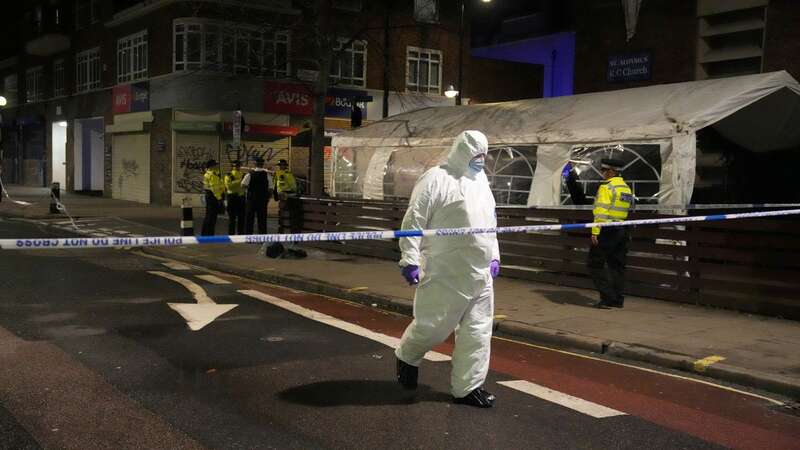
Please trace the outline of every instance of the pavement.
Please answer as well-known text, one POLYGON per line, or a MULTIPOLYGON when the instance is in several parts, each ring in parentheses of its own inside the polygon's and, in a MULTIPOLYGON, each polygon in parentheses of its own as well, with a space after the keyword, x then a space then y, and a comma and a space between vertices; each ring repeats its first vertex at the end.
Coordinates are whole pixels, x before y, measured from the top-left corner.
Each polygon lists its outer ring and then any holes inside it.
MULTIPOLYGON (((767 391, 796 399, 800 397, 800 322, 700 306, 673 303, 649 298, 627 297, 624 309, 599 310, 590 306, 598 297, 594 291, 505 278, 502 272, 495 285, 496 334, 519 338, 534 344, 550 345, 594 353, 602 357, 642 362, 767 391)), ((138 251, 290 288, 349 300, 411 315, 414 291, 404 283, 395 262, 320 251, 306 247, 309 257, 301 260, 267 258, 258 254, 260 246, 249 244, 222 245, 211 244, 199 246, 144 248, 138 251)), ((180 208, 143 205, 125 201, 62 193, 62 201, 71 215, 81 221, 90 218, 113 218, 128 226, 125 233, 133 226, 146 235, 178 235, 180 208)), ((0 217, 25 219, 45 225, 66 222, 65 216, 48 214, 49 200, 45 189, 7 186, 10 197, 0 202, 0 217), (30 203, 21 206, 10 199, 30 203)), ((203 210, 195 208, 195 232, 203 210)), ((224 219, 217 224, 220 232, 226 227, 224 219)), ((113 225, 109 225, 105 232, 113 233, 113 225)))

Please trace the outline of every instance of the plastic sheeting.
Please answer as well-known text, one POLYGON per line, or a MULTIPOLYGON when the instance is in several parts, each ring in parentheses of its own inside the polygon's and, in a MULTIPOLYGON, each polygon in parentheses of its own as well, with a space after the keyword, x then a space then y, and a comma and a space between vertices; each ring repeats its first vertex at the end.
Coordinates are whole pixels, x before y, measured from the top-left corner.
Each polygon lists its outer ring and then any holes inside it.
POLYGON ((363 198, 367 199, 384 200, 384 177, 386 173, 388 162, 393 152, 397 150, 396 148, 381 148, 375 151, 368 164, 367 170, 364 176, 363 191, 363 198))
POLYGON ((630 41, 635 34, 639 16, 642 0, 622 0, 622 4, 625 16, 626 32, 626 41, 630 41))
POLYGON ((694 186, 696 159, 696 131, 711 126, 733 143, 753 151, 792 148, 800 144, 800 84, 784 71, 773 73, 671 84, 563 97, 463 106, 427 108, 394 116, 336 136, 333 140, 335 167, 332 195, 355 198, 407 197, 417 178, 428 168, 441 162, 441 155, 459 133, 468 129, 478 129, 488 136, 490 147, 537 147, 536 166, 527 200, 528 206, 552 206, 562 203, 560 173, 567 160, 620 145, 630 151, 632 164, 622 176, 636 183, 637 195, 649 202, 672 206, 689 204, 694 186), (383 194, 379 187, 383 176, 383 194))
POLYGON ((668 144, 662 145, 661 156, 662 160, 661 179, 661 194, 659 198, 659 204, 668 205, 686 205, 690 203, 695 180, 696 166, 696 140, 694 135, 686 136, 680 135, 673 137, 668 144))
POLYGON ((527 203, 527 206, 550 206, 560 204, 562 178, 561 174, 564 167, 570 159, 571 144, 553 144, 551 145, 539 145, 537 153, 537 165, 527 203))
MULTIPOLYGON (((800 84, 785 71, 772 73, 641 87, 637 88, 560 97, 473 105, 427 108, 390 117, 338 135, 332 140, 333 147, 388 147, 449 146, 458 133, 470 129, 480 130, 487 135, 490 145, 512 144, 599 143, 668 139, 680 134, 689 135, 707 126, 711 126, 772 94, 793 99, 800 98, 800 84)), ((747 116, 747 127, 770 130, 770 145, 774 148, 789 148, 798 144, 800 136, 795 130, 800 119, 800 109, 790 108, 751 114, 749 110, 743 111, 747 116)))

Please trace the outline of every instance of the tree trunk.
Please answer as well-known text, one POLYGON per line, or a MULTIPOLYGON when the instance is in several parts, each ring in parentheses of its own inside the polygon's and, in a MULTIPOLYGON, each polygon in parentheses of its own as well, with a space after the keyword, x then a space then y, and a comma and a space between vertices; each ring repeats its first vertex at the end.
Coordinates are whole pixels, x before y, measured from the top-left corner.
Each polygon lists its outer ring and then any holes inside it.
POLYGON ((320 58, 320 63, 319 78, 315 84, 313 93, 314 99, 314 109, 312 119, 312 139, 310 163, 310 170, 311 174, 310 185, 310 195, 317 197, 323 195, 324 181, 324 160, 325 128, 324 124, 326 101, 326 97, 328 85, 328 77, 330 70, 330 55, 320 58))
POLYGON ((314 106, 312 120, 312 139, 310 153, 310 174, 309 193, 316 198, 324 193, 324 157, 325 129, 324 124, 326 100, 328 85, 328 79, 331 65, 332 51, 331 43, 326 34, 328 27, 327 18, 329 10, 329 0, 316 0, 314 3, 316 15, 316 29, 319 34, 316 38, 315 48, 317 61, 319 61, 319 76, 313 87, 313 96, 314 106))

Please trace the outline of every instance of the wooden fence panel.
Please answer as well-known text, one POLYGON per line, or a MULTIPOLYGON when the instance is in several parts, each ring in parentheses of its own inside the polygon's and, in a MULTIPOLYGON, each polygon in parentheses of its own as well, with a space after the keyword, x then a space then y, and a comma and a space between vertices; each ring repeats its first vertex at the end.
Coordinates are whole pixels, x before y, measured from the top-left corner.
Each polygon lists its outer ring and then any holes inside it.
MULTIPOLYGON (((633 228, 626 274, 628 294, 657 298, 678 302, 710 305, 800 319, 800 221, 796 216, 716 222, 698 222, 657 226, 638 226, 633 228)), ((589 229, 505 234, 499 235, 504 276, 559 285, 586 288, 593 288, 585 263, 589 244, 589 229)), ((320 199, 303 199, 304 228, 306 232, 384 230, 399 229, 407 204, 383 201, 320 199)), ((592 212, 585 210, 506 208, 497 208, 498 226, 537 225, 588 222, 592 212)), ((397 239, 382 241, 361 241, 306 244, 311 246, 352 254, 397 260, 400 255, 397 239)), ((678 217, 674 215, 659 215, 650 211, 632 213, 630 219, 678 217)), ((704 215, 717 212, 704 210, 704 215)))

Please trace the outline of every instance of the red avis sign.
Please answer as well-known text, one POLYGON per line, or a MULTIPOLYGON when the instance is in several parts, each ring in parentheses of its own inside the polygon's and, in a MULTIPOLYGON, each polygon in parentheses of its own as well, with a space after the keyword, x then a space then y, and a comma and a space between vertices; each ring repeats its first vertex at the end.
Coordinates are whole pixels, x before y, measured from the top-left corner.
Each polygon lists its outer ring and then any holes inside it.
POLYGON ((311 94, 309 88, 300 84, 266 81, 265 86, 264 111, 268 112, 293 115, 302 115, 307 116, 313 114, 313 103, 311 94))

